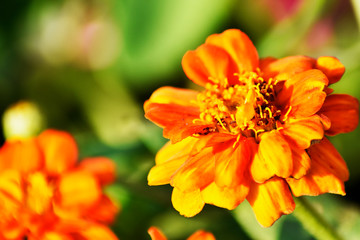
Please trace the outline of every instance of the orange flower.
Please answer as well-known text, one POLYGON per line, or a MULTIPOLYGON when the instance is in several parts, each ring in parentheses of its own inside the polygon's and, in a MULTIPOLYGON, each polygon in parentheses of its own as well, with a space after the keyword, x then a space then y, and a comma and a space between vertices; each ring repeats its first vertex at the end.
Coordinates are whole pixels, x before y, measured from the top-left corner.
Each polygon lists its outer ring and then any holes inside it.
MULTIPOLYGON (((215 238, 212 233, 207 232, 202 230, 199 230, 190 236, 187 240, 215 240, 215 238)), ((152 240, 167 240, 166 236, 157 228, 155 227, 150 227, 148 230, 149 235, 150 235, 152 240)))
POLYGON ((75 141, 69 133, 53 130, 46 130, 36 138, 17 140, 9 140, 0 148, 0 239, 14 239, 45 240, 56 239, 67 240, 86 239, 90 240, 103 239, 118 239, 106 225, 113 221, 118 208, 102 191, 103 186, 113 181, 115 176, 115 164, 107 158, 87 158, 77 165, 78 151, 75 141))
POLYGON ((348 95, 334 94, 328 86, 340 80, 345 68, 335 57, 320 57, 316 59, 303 56, 296 56, 279 59, 271 58, 259 59, 257 52, 249 38, 239 30, 232 29, 219 34, 210 35, 204 44, 193 51, 188 51, 183 58, 182 65, 186 74, 191 80, 205 88, 201 92, 170 87, 164 87, 156 90, 144 105, 145 117, 164 128, 164 136, 172 140, 160 150, 156 157, 156 165, 151 170, 148 176, 149 185, 160 185, 169 183, 173 186, 172 201, 174 207, 183 215, 190 217, 200 212, 206 203, 233 210, 245 199, 250 203, 260 224, 266 227, 272 225, 281 215, 290 213, 296 208, 292 196, 319 195, 327 192, 345 195, 344 184, 349 175, 346 164, 337 151, 324 135, 333 135, 353 131, 358 123, 358 100, 348 95))

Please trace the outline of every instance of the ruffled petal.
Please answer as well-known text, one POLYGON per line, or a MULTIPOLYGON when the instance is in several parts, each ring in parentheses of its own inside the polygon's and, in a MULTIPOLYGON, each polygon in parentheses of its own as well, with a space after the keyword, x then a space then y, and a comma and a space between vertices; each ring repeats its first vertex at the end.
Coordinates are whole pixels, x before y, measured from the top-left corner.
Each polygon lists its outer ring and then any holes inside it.
POLYGON ((41 168, 44 164, 44 160, 38 144, 35 139, 25 139, 23 140, 14 140, 6 141, 0 150, 0 169, 13 168, 19 170, 20 172, 27 173, 33 172, 41 168))
POLYGON ((319 57, 316 62, 316 68, 322 71, 327 77, 329 81, 329 85, 338 82, 341 78, 345 71, 345 67, 344 66, 337 58, 328 56, 322 56, 324 57, 319 57))
POLYGON ((73 137, 67 132, 50 129, 41 133, 38 138, 38 141, 45 158, 45 167, 48 174, 53 175, 58 175, 74 166, 77 160, 78 156, 78 152, 77 145, 73 137))
POLYGON ((236 208, 247 196, 249 191, 250 185, 250 178, 248 177, 242 181, 239 185, 232 188, 223 187, 219 187, 214 181, 203 190, 201 191, 202 197, 205 202, 206 203, 231 210, 236 208))
POLYGON ((199 230, 193 234, 188 238, 186 239, 189 240, 215 240, 215 238, 213 234, 202 230, 199 230))
POLYGON ((188 106, 184 106, 173 104, 162 104, 154 103, 148 102, 150 103, 145 104, 145 117, 164 129, 163 133, 164 137, 168 138, 174 143, 178 142, 185 138, 194 134, 195 133, 200 133, 205 132, 207 128, 212 127, 212 125, 199 123, 194 121, 195 119, 199 119, 200 111, 198 107, 188 106))
POLYGON ((252 207, 253 210, 258 221, 262 226, 267 227, 271 226, 278 218, 284 214, 289 214, 294 211, 295 205, 292 196, 289 190, 288 186, 284 180, 276 177, 275 177, 261 184, 253 182, 251 186, 249 194, 247 198, 248 201, 252 207))
POLYGON ((95 176, 101 185, 106 185, 111 183, 115 180, 116 174, 116 166, 114 162, 108 158, 104 157, 93 157, 91 158, 86 158, 81 161, 79 165, 80 169, 82 169, 91 173, 95 176))
POLYGON ((186 217, 191 217, 197 214, 201 211, 205 204, 204 200, 202 198, 201 193, 199 189, 189 192, 184 192, 179 189, 175 187, 174 188, 172 194, 172 198, 171 198, 173 206, 180 214, 185 216, 186 217))
POLYGON ((307 175, 299 179, 286 179, 292 191, 295 196, 309 195, 314 196, 326 193, 333 193, 343 195, 345 195, 344 182, 348 179, 349 173, 346 164, 334 147, 325 137, 321 142, 312 146, 308 151, 311 158, 311 169, 307 175))
POLYGON ((292 148, 293 167, 293 171, 292 176, 296 179, 297 179, 301 178, 309 172, 311 165, 311 160, 307 152, 304 150, 296 148, 292 148))
POLYGON ((246 141, 241 140, 237 143, 233 141, 229 141, 225 143, 216 145, 214 148, 215 156, 215 184, 221 187, 233 188, 241 184, 245 177, 244 175, 248 168, 250 156, 249 148, 246 141))
POLYGON ((278 95, 276 100, 278 104, 284 107, 284 112, 289 112, 289 116, 293 116, 294 118, 307 117, 312 115, 319 111, 323 104, 326 97, 326 93, 322 90, 327 86, 328 82, 327 77, 320 71, 315 69, 313 70, 306 71, 297 74, 285 81, 284 85, 282 89, 278 95), (288 107, 291 107, 290 112, 288 109, 288 107))
POLYGON ((181 141, 173 144, 169 142, 161 149, 160 149, 155 158, 156 164, 150 171, 148 175, 148 185, 159 185, 166 184, 170 183, 171 178, 174 174, 190 156, 194 155, 204 148, 207 141, 203 138, 187 137, 181 141))
POLYGON ((184 163, 182 167, 178 169, 174 175, 171 180, 171 185, 177 188, 182 191, 187 192, 194 191, 197 189, 202 189, 209 185, 214 180, 215 164, 215 160, 212 148, 206 148, 197 154, 191 157, 184 163))
POLYGON ((204 86, 208 83, 213 84, 217 84, 221 82, 225 83, 225 78, 231 84, 237 81, 237 77, 233 74, 239 72, 237 68, 235 63, 230 56, 226 51, 219 47, 207 44, 203 44, 195 50, 186 52, 182 60, 182 66, 184 71, 188 78, 194 82, 199 85, 204 86))
POLYGON ((253 161, 251 165, 250 170, 252 176, 255 181, 261 183, 275 175, 283 178, 287 178, 292 174, 293 170, 293 165, 291 149, 288 143, 279 131, 273 131, 262 134, 258 150, 258 154, 255 154, 253 161))
POLYGON ((289 119, 288 121, 280 131, 283 135, 293 143, 297 147, 301 149, 305 149, 309 148, 313 140, 322 140, 324 133, 324 129, 321 120, 321 118, 316 115, 310 117, 297 119, 289 119))
POLYGON ((210 35, 206 40, 206 44, 210 44, 222 48, 228 52, 237 65, 239 70, 250 71, 254 71, 259 65, 259 60, 257 51, 255 47, 252 42, 246 34, 237 29, 230 29, 223 32, 224 33, 210 35))
POLYGON ((315 59, 309 57, 303 56, 292 56, 283 58, 277 60, 272 58, 268 58, 261 61, 261 69, 264 74, 265 79, 270 77, 275 78, 278 80, 285 80, 290 78, 294 75, 314 68, 315 63, 315 59))
POLYGON ((152 226, 148 230, 148 234, 150 235, 151 239, 152 240, 167 240, 166 236, 162 233, 162 231, 157 228, 152 226))
POLYGON ((16 212, 22 207, 24 199, 23 187, 23 183, 19 172, 14 170, 9 170, 5 171, 2 171, 0 175, 0 201, 3 207, 0 213, 1 220, 8 221, 13 217, 16 216, 16 212))
POLYGON ((88 172, 83 170, 79 170, 77 171, 69 172, 62 175, 61 176, 58 183, 58 188, 61 207, 68 208, 80 210, 88 208, 94 205, 100 198, 102 194, 99 184, 94 176, 88 172))
POLYGON ((315 158, 315 160, 324 167, 326 167, 328 171, 332 173, 337 176, 340 180, 345 181, 349 180, 349 171, 347 167, 346 163, 339 153, 330 141, 326 138, 324 138, 320 143, 316 144, 315 144, 307 150, 313 162, 315 158))
POLYGON ((349 95, 345 94, 334 94, 327 96, 323 105, 323 106, 319 112, 319 114, 323 114, 330 119, 331 125, 329 129, 325 133, 331 136, 336 135, 340 133, 346 133, 355 130, 358 124, 359 120, 359 101, 355 98, 349 95))

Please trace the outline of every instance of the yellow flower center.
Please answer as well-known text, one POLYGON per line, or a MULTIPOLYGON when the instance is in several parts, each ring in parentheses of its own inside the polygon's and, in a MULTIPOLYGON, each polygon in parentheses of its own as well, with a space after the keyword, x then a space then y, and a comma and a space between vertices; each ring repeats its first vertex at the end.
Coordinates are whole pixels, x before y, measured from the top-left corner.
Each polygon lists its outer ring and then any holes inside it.
POLYGON ((215 125, 210 128, 206 128, 206 131, 200 134, 207 134, 211 132, 217 132, 230 133, 235 135, 240 134, 247 137, 253 137, 257 138, 260 133, 272 130, 278 128, 277 124, 280 122, 281 112, 275 104, 276 93, 275 88, 278 83, 271 78, 266 80, 261 77, 260 71, 255 72, 246 72, 241 74, 237 74, 240 83, 235 85, 229 85, 227 80, 223 81, 218 81, 217 84, 206 84, 206 90, 197 95, 197 100, 201 109, 200 121, 215 125))

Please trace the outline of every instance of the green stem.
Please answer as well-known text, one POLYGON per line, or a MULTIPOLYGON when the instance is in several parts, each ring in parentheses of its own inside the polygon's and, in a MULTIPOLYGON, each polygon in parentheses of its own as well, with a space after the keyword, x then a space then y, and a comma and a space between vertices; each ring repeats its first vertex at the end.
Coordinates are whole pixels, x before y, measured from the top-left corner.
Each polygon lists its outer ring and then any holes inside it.
POLYGON ((332 226, 321 216, 307 200, 303 197, 298 197, 300 198, 295 198, 296 209, 293 214, 302 224, 305 229, 316 238, 322 240, 343 240, 338 234, 332 226))

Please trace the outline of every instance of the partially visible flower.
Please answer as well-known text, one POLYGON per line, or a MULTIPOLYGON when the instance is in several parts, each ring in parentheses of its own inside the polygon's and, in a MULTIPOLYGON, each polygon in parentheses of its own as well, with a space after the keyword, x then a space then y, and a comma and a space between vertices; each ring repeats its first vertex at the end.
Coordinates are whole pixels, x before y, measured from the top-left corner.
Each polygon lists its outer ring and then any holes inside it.
POLYGON ((232 29, 220 34, 209 35, 204 44, 193 51, 186 52, 181 64, 187 76, 194 82, 205 88, 201 92, 170 87, 164 87, 156 90, 144 105, 145 117, 164 128, 163 135, 171 140, 158 153, 155 160, 157 164, 151 170, 148 176, 149 185, 171 184, 174 188, 172 195, 173 206, 183 215, 190 217, 200 212, 206 203, 233 210, 245 199, 250 203, 259 222, 264 226, 271 226, 281 215, 291 213, 295 207, 292 195, 297 196, 330 193, 345 195, 344 182, 348 179, 349 173, 346 164, 340 155, 324 134, 332 136, 354 130, 358 123, 359 103, 354 97, 344 94, 334 94, 329 85, 339 81, 345 70, 339 60, 333 57, 320 57, 316 59, 304 56, 295 56, 279 59, 271 58, 259 59, 257 52, 249 38, 239 30, 232 29))
MULTIPOLYGON (((187 240, 215 240, 215 238, 212 233, 207 232, 202 230, 199 230, 190 236, 187 240)), ((157 228, 155 227, 150 227, 148 230, 149 235, 150 235, 152 240, 167 240, 166 236, 157 228)))
POLYGON ((108 158, 88 158, 77 164, 78 152, 76 143, 72 136, 65 132, 54 130, 46 130, 37 137, 19 140, 8 140, 0 149, 0 239, 22 239, 37 240, 58 239, 65 240, 88 239, 106 239, 113 240, 118 239, 107 226, 114 218, 119 208, 111 199, 102 192, 102 188, 113 181, 115 176, 115 164, 108 158))

